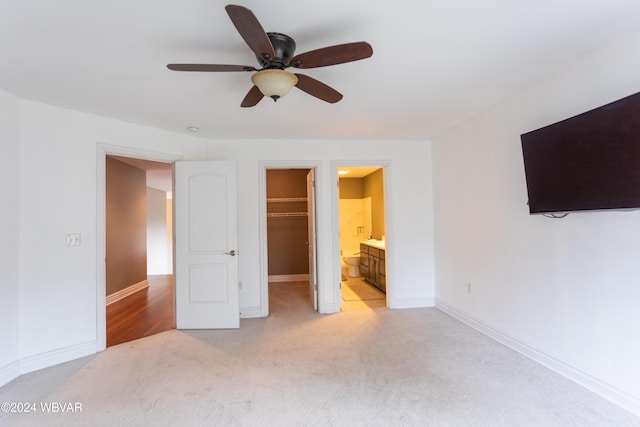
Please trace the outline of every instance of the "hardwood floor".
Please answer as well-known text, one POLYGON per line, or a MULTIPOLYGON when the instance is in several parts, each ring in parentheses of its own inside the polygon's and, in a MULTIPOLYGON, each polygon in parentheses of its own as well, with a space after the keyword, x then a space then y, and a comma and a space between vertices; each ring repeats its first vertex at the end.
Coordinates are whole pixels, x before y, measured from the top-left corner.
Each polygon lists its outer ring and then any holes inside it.
POLYGON ((175 328, 173 275, 154 275, 148 277, 149 287, 113 304, 106 307, 106 325, 107 347, 126 342, 175 328))

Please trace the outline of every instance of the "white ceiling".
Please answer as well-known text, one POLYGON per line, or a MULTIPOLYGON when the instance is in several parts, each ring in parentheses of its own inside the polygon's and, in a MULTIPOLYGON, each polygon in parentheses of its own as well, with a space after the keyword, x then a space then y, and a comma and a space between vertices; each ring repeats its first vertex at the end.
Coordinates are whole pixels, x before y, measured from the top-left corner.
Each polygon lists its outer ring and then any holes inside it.
POLYGON ((640 1, 630 0, 406 0, 372 2, 368 0, 324 0, 318 3, 295 0, 244 0, 238 3, 251 9, 267 31, 285 32, 296 40, 298 53, 335 44, 365 40, 373 46, 373 57, 357 62, 301 71, 339 90, 345 98, 337 104, 328 104, 294 88, 290 94, 276 103, 265 97, 255 108, 241 109, 239 104, 251 86, 249 73, 194 73, 169 71, 166 63, 216 63, 258 66, 253 54, 240 37, 223 8, 228 2, 211 0, 121 0, 99 1, 73 0, 1 0, 0 5, 0 88, 19 97, 178 132, 188 132, 189 125, 200 128, 199 136, 214 138, 266 138, 429 139, 558 71, 602 45, 637 31, 640 1))
POLYGON ((352 167, 342 167, 338 168, 338 173, 340 178, 363 178, 380 169, 380 167, 362 167, 354 166, 352 167))

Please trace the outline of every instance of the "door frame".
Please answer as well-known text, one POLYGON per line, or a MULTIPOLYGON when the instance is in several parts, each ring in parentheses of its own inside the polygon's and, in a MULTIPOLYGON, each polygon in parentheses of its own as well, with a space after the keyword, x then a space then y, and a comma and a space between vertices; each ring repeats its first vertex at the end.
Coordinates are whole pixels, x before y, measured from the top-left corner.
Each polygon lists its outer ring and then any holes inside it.
POLYGON ((333 246, 335 249, 333 255, 333 262, 335 275, 333 280, 337 283, 338 290, 336 293, 336 306, 339 312, 342 305, 341 272, 340 242, 339 187, 339 182, 338 169, 346 167, 376 167, 383 170, 383 182, 385 226, 385 260, 386 282, 386 306, 389 307, 389 303, 394 295, 393 276, 393 268, 389 269, 389 267, 394 265, 392 245, 392 237, 393 231, 390 226, 393 222, 391 217, 392 213, 390 206, 390 196, 388 191, 391 187, 390 183, 391 167, 391 160, 335 160, 331 162, 332 196, 332 226, 333 246))
MULTIPOLYGON (((267 169, 315 169, 316 189, 316 219, 317 223, 322 220, 318 216, 319 206, 321 203, 318 190, 318 181, 321 174, 321 162, 312 160, 298 161, 275 160, 273 161, 259 161, 259 188, 260 228, 260 299, 261 317, 267 317, 269 314, 268 281, 268 256, 267 233, 267 176, 267 169)), ((318 288, 318 305, 320 311, 320 296, 322 292, 321 270, 319 267, 316 272, 316 280, 318 288)), ((316 248, 316 265, 321 266, 319 252, 316 248)), ((320 238, 318 232, 316 245, 320 245, 320 238)))
POLYGON ((314 311, 318 311, 318 291, 317 270, 317 237, 316 214, 316 169, 308 169, 306 177, 307 185, 307 237, 308 267, 309 265, 308 277, 310 298, 312 301, 314 311))
MULTIPOLYGON (((96 268, 97 272, 96 283, 96 345, 98 353, 106 349, 106 156, 111 155, 128 157, 173 164, 175 161, 182 160, 182 155, 147 150, 102 143, 96 143, 96 150, 97 173, 96 180, 96 254, 96 268)), ((173 246, 174 270, 175 274, 175 245, 173 246)))

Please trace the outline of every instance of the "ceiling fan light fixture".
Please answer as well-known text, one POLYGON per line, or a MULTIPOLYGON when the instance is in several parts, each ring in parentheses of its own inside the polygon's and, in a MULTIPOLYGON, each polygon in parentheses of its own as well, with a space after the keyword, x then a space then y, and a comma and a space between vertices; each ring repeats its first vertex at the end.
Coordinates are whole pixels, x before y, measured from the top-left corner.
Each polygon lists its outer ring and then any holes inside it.
POLYGON ((275 100, 285 96, 289 93, 290 89, 298 83, 298 79, 296 75, 287 71, 276 69, 267 69, 256 72, 251 78, 253 84, 257 86, 262 94, 275 100))

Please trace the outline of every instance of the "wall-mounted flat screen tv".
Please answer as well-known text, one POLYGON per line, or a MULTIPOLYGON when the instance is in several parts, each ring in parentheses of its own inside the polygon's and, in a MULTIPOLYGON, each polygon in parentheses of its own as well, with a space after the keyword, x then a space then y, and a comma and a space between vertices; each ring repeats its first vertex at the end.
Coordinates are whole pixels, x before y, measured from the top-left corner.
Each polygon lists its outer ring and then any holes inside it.
POLYGON ((640 209, 640 92, 568 119, 521 135, 522 146, 530 213, 536 214, 615 209, 640 209))

